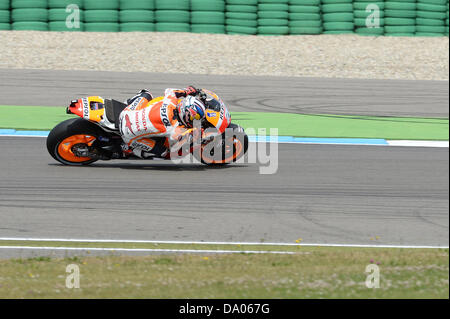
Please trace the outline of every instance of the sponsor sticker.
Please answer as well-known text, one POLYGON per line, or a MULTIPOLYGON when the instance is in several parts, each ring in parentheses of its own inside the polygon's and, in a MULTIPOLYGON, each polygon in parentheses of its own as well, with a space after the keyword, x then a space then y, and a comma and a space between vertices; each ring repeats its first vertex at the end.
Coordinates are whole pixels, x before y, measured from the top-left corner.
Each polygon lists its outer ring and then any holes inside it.
POLYGON ((87 98, 83 98, 82 100, 83 106, 83 117, 87 119, 89 118, 89 102, 87 98))
POLYGON ((148 129, 147 125, 146 114, 145 109, 143 109, 142 112, 141 117, 142 115, 142 122, 144 130, 145 131, 149 130, 148 129))
POLYGON ((139 131, 140 131, 139 116, 139 112, 135 112, 135 120, 136 130, 139 131))
POLYGON ((131 144, 131 147, 134 148, 140 149, 146 152, 151 152, 152 148, 145 144, 146 143, 142 143, 135 141, 134 140, 131 144))
POLYGON ((167 106, 162 106, 161 109, 160 114, 161 112, 161 119, 164 125, 167 127, 171 125, 168 117, 167 110, 167 106))

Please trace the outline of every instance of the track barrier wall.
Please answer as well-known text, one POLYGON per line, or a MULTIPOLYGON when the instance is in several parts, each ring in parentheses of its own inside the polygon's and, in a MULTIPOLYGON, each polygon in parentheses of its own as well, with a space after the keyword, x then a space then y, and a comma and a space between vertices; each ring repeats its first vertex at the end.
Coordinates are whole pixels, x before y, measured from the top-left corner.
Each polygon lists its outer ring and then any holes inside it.
POLYGON ((327 34, 354 34, 374 36, 449 36, 449 0, 0 0, 0 30, 68 31, 103 32, 181 32, 252 35, 304 35, 327 34))

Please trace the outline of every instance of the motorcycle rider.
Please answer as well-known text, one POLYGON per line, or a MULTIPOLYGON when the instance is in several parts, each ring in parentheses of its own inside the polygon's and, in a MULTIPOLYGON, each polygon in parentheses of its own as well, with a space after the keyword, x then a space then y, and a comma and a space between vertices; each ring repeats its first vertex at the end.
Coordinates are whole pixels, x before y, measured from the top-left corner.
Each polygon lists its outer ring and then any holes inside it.
POLYGON ((154 99, 151 93, 147 90, 142 90, 135 96, 127 100, 128 107, 123 110, 119 117, 119 127, 122 138, 125 143, 122 146, 124 152, 130 154, 131 152, 135 155, 142 158, 151 157, 167 157, 169 152, 174 152, 181 148, 181 146, 192 138, 191 130, 194 120, 201 120, 205 118, 206 107, 201 97, 202 92, 194 87, 190 86, 185 89, 173 89, 169 88, 165 90, 164 98, 154 99))

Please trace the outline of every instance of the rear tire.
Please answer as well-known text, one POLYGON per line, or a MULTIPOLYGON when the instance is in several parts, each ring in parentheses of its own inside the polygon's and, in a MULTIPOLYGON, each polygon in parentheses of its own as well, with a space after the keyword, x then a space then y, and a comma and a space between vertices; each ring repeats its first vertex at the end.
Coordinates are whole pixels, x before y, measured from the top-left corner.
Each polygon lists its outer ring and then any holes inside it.
POLYGON ((65 165, 79 166, 91 164, 99 159, 86 158, 78 157, 71 151, 72 144, 71 137, 74 140, 79 139, 87 144, 91 144, 104 132, 98 127, 92 123, 80 118, 74 118, 62 122, 52 129, 47 138, 47 148, 50 155, 56 160, 65 165), (83 140, 82 136, 86 138, 83 140))

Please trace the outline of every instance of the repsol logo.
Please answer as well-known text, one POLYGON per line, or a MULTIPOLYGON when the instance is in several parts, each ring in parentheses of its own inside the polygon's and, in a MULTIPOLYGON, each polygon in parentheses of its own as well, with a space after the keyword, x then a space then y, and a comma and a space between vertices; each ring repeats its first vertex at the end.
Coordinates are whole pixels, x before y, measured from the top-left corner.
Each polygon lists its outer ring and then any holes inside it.
POLYGON ((133 102, 129 108, 131 110, 135 110, 138 105, 139 105, 141 100, 143 99, 141 98, 136 98, 133 102))
POLYGON ((167 112, 167 108, 166 106, 162 106, 161 109, 160 114, 161 112, 161 119, 164 125, 167 127, 171 125, 169 120, 167 112))
POLYGON ((89 116, 89 104, 87 99, 83 99, 82 102, 83 100, 83 116, 86 118, 90 117, 89 116))

